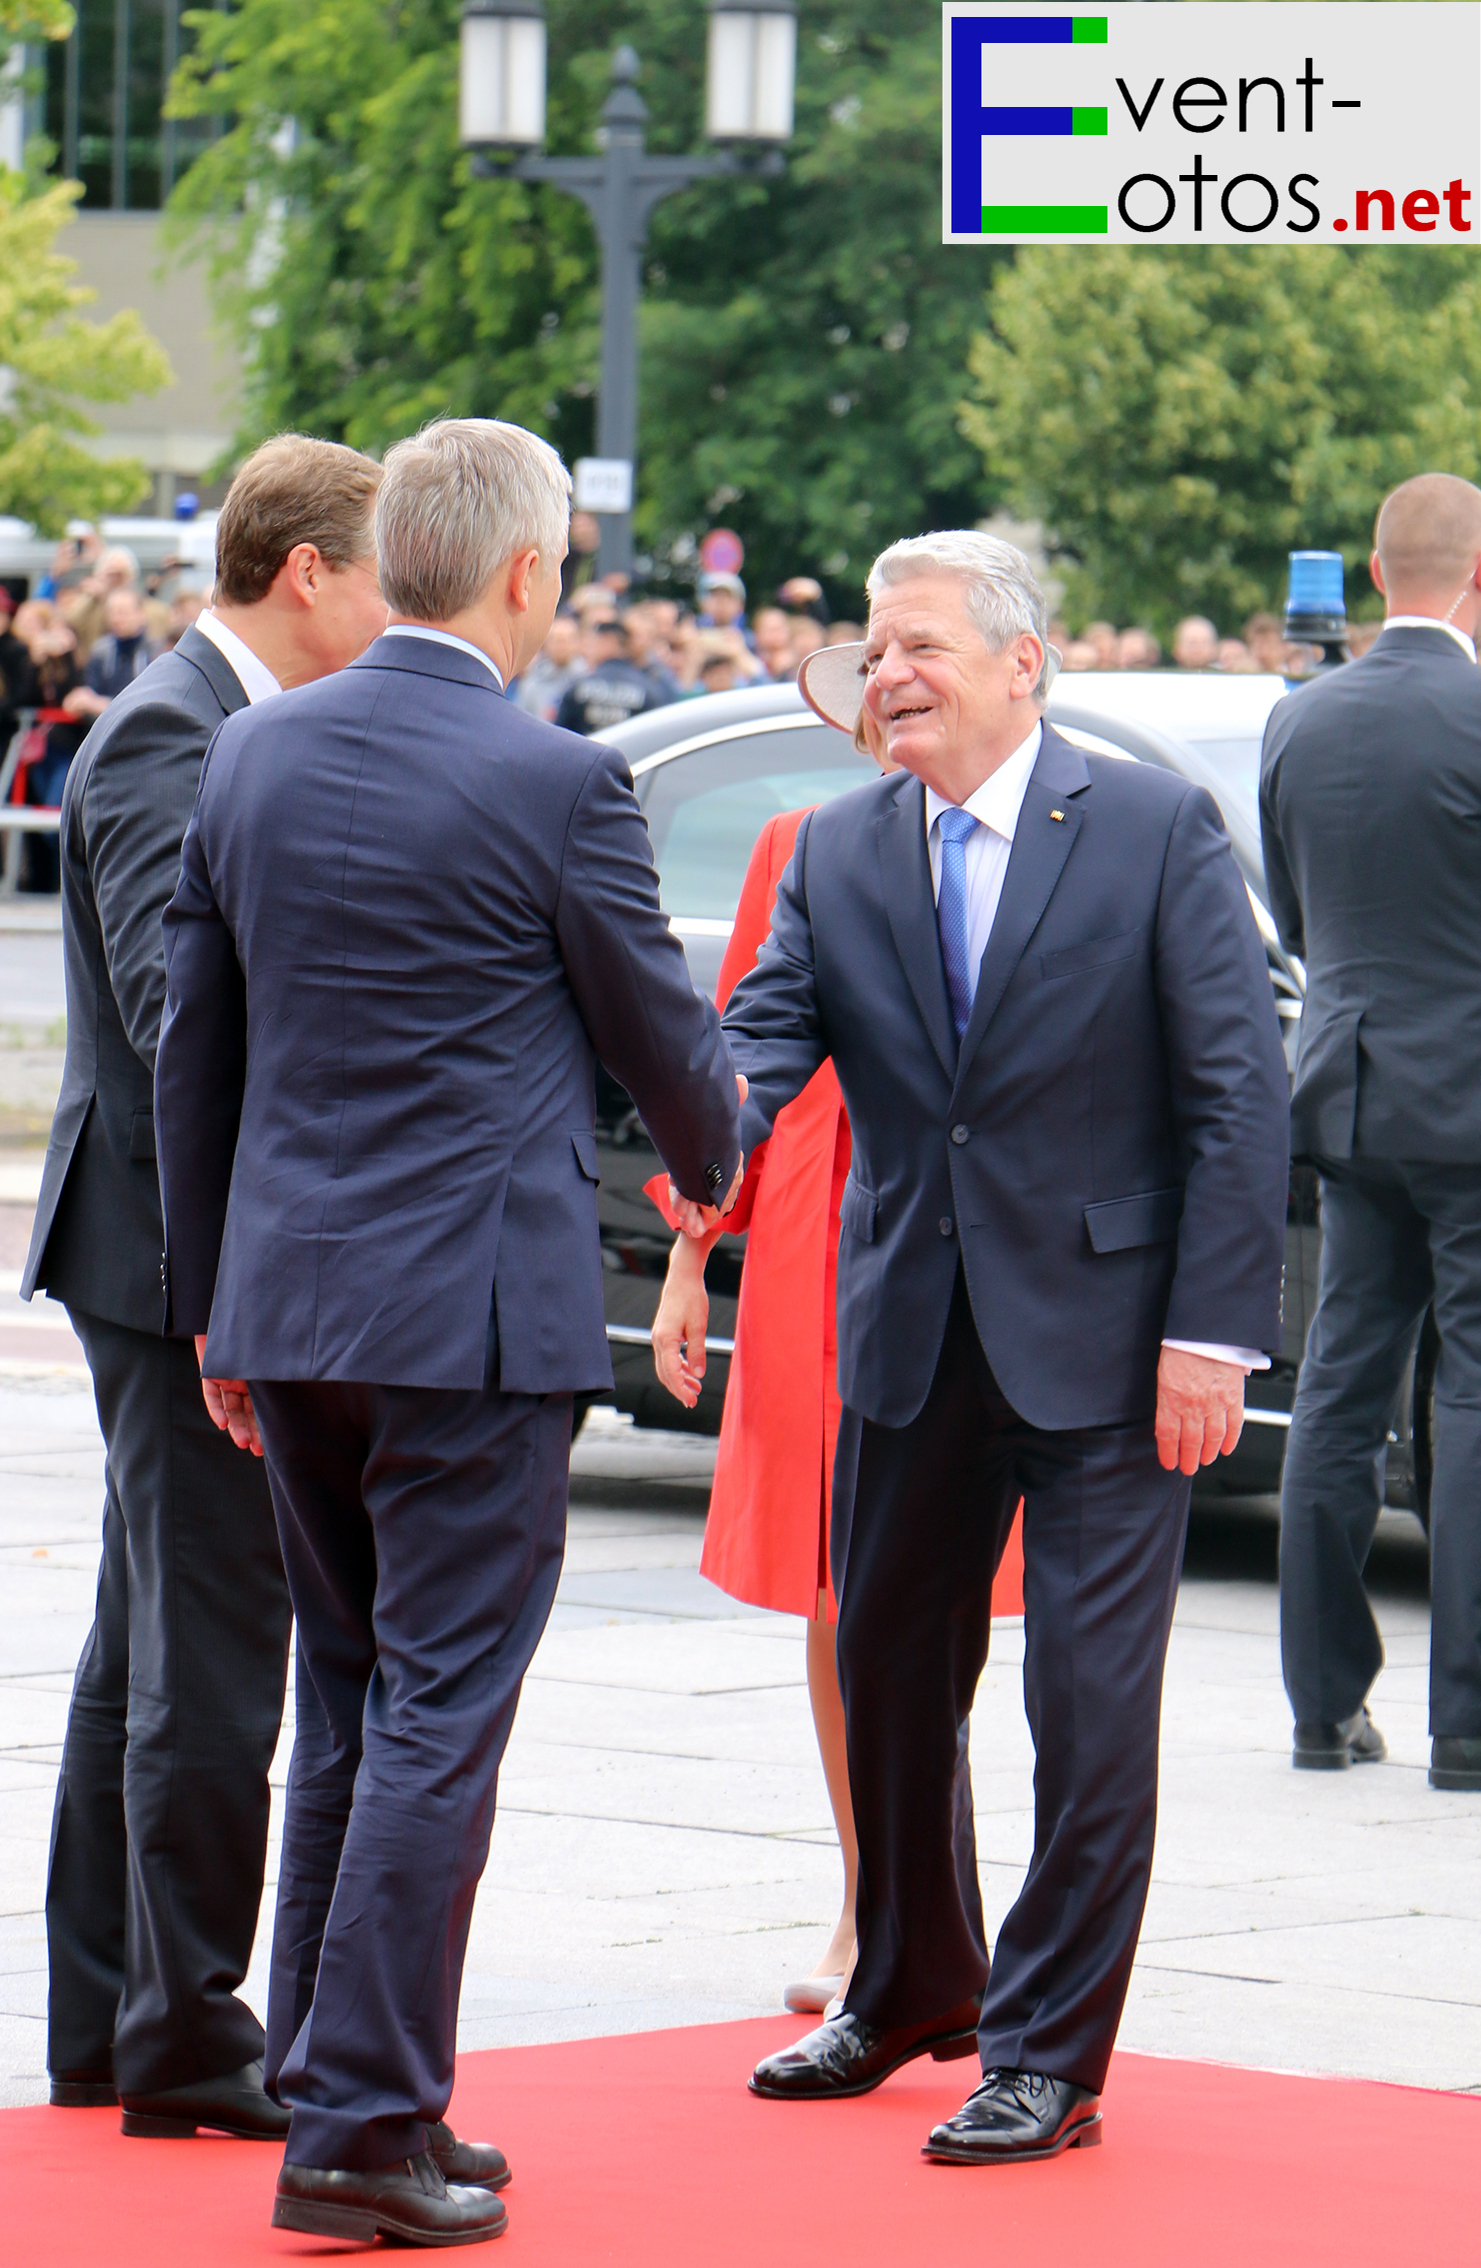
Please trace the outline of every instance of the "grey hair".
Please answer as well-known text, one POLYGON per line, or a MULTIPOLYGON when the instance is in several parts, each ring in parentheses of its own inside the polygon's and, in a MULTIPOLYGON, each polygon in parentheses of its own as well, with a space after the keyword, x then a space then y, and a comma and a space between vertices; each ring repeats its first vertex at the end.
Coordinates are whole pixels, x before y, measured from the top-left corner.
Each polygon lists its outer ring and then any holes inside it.
POLYGON ((443 419, 387 451, 375 518, 380 586, 391 610, 420 622, 448 621, 481 598, 501 564, 525 549, 536 549, 547 566, 560 557, 569 525, 571 478, 559 455, 547 442, 518 425, 488 419, 443 419))
POLYGON ((923 572, 958 575, 966 584, 965 604, 989 651, 1001 652, 1026 632, 1032 634, 1046 650, 1046 663, 1036 688, 1036 699, 1045 699, 1054 672, 1048 657, 1047 603, 1025 554, 1000 538, 978 530, 952 530, 896 541, 875 559, 865 589, 871 604, 882 591, 923 572))

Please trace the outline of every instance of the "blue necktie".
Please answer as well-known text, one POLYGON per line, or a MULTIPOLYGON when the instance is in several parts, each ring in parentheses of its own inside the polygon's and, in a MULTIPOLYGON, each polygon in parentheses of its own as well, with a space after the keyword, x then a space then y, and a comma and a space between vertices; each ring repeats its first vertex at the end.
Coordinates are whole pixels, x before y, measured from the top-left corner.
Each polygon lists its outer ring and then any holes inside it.
POLYGON ((965 845, 980 824, 968 811, 952 808, 940 813, 941 862, 937 908, 941 950, 958 1042, 965 1033, 973 1002, 968 947, 965 845))

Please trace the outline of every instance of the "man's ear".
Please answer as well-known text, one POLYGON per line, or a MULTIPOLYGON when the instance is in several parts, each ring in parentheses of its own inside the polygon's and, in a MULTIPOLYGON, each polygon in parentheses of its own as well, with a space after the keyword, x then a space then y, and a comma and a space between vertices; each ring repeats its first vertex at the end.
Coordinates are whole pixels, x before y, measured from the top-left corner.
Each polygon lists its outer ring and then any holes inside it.
POLYGON ((1015 671, 1009 690, 1012 699, 1034 698, 1043 674, 1045 650, 1039 640, 1030 633, 1023 633, 1020 639, 1016 659, 1015 671))
POLYGON ((1381 596, 1387 597, 1386 587, 1384 581, 1378 552, 1375 548, 1371 554, 1369 563, 1371 580, 1381 596))
POLYGON ((519 613, 526 613, 530 610, 532 586, 538 569, 540 555, 537 548, 530 548, 514 557, 511 562, 507 590, 508 600, 512 610, 519 613))
POLYGON ((317 546, 308 541, 294 546, 287 556, 274 582, 282 586, 285 595, 307 609, 312 609, 317 603, 326 570, 326 564, 317 546))

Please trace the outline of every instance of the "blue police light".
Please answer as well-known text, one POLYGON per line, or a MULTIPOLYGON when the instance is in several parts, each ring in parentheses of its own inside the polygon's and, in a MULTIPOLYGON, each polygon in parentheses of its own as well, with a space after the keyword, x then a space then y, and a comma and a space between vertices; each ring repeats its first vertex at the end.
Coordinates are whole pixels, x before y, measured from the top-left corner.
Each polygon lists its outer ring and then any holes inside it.
POLYGON ((1343 561, 1340 553, 1325 551, 1293 551, 1289 556, 1289 575, 1287 617, 1295 615, 1345 618, 1344 577, 1343 561))
POLYGON ((1350 659, 1346 643, 1347 629, 1345 608, 1343 560, 1341 554, 1333 551, 1300 550, 1289 553, 1289 576, 1285 620, 1286 636, 1293 641, 1318 646, 1323 656, 1317 668, 1327 668, 1350 659))
POLYGON ((184 492, 176 496, 174 507, 174 516, 177 521, 184 522, 192 521, 198 516, 199 504, 197 496, 190 492, 184 492))

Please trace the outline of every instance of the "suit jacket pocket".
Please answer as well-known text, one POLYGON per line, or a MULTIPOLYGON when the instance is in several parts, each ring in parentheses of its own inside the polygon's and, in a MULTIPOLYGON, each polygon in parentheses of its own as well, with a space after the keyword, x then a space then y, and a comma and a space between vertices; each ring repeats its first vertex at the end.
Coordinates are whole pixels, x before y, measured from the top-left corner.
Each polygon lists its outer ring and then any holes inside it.
POLYGON ((594 1184, 599 1184, 601 1179, 598 1149, 594 1135, 588 1131, 572 1132, 571 1138, 574 1151, 583 1174, 594 1184))
POLYGON ((841 1201, 840 1216, 841 1227, 862 1241, 870 1242, 874 1241, 877 1215, 877 1197, 850 1176, 846 1181, 841 1201))
POLYGON ((1042 976, 1047 979, 1075 974, 1132 957, 1137 950, 1141 936, 1140 928, 1129 931, 1089 940, 1038 956, 1042 976))
POLYGON ((1170 1240, 1175 1236, 1183 1207, 1184 1190, 1177 1186, 1085 1206, 1084 1217, 1092 1246, 1097 1253, 1108 1253, 1170 1240))
POLYGON ((133 1113, 130 1131, 129 1154, 131 1160, 152 1161, 156 1159, 155 1131, 152 1110, 138 1109, 133 1113))

